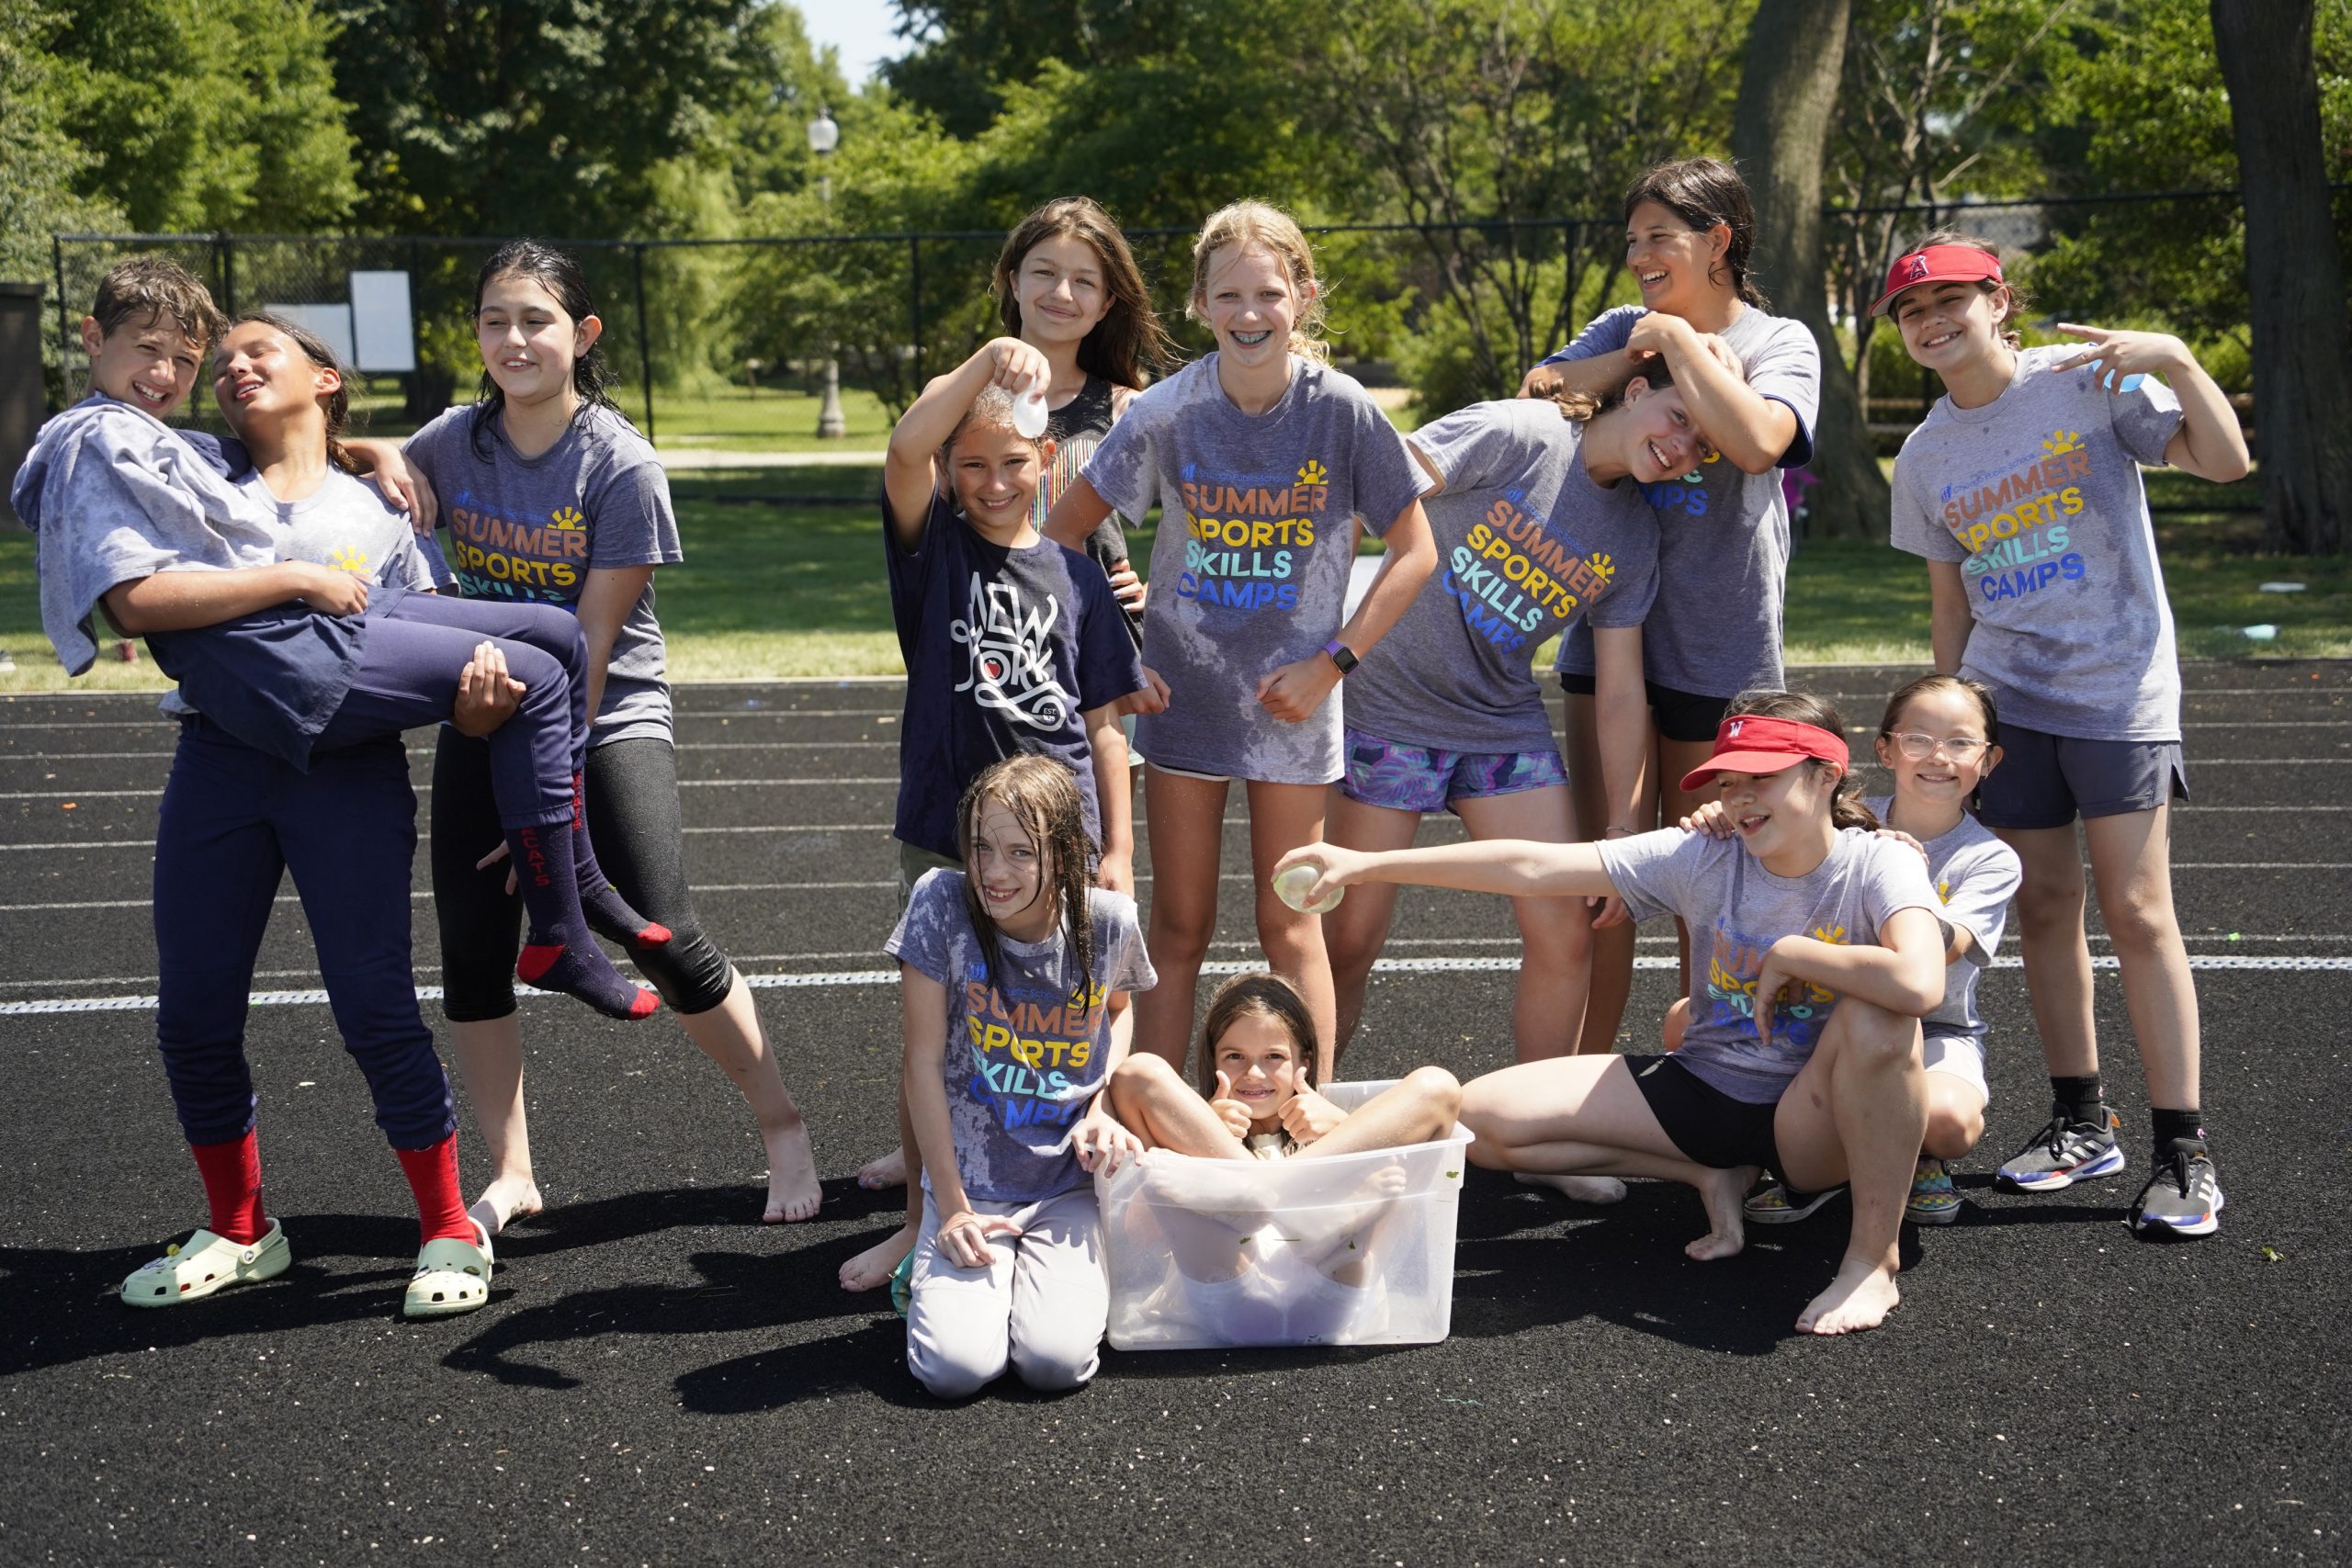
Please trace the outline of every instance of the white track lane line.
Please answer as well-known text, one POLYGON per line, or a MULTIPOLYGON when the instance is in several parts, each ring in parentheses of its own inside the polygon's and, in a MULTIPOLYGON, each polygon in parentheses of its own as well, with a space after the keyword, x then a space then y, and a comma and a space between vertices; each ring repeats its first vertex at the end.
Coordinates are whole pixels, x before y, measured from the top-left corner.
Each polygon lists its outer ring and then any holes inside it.
MULTIPOLYGON (((64 998, 0 1004, 0 1017, 154 1010, 158 998, 148 995, 64 998)), ((2283 972, 2352 972, 2352 957, 2284 956, 2272 957, 2190 957, 2192 970, 2283 972)), ((820 973, 745 976, 746 984, 754 988, 814 988, 892 986, 900 978, 896 970, 870 969, 820 973)), ((1374 974, 1459 974, 1512 972, 1520 966, 1513 957, 1457 955, 1444 957, 1383 959, 1374 963, 1374 974)), ((329 999, 324 990, 283 990, 251 993, 247 1000, 250 1007, 325 1005, 329 999)), ((1243 961, 1214 961, 1201 965, 1203 974, 1226 975, 1250 972, 1261 965, 1243 961)), ((1679 959, 1657 955, 1635 957, 1636 969, 1670 970, 1679 967, 1679 959)), ((422 1002, 441 999, 441 987, 418 987, 415 993, 422 1002)), ((2111 970, 2119 966, 2113 957, 2093 956, 2092 968, 2111 970)), ((1997 969, 2021 968, 2021 960, 2001 957, 1991 965, 1997 969)), ((548 995, 517 984, 518 997, 548 995)))

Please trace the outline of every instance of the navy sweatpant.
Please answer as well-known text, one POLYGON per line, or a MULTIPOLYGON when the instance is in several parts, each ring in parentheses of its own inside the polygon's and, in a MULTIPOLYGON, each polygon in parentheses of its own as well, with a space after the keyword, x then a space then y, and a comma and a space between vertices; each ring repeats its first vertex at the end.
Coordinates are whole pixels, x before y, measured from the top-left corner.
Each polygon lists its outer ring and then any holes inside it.
POLYGON ((314 755, 448 718, 459 672, 483 637, 500 641, 512 677, 526 685, 518 711, 488 738, 492 784, 502 827, 542 826, 572 819, 572 777, 582 769, 589 731, 586 709, 587 665, 584 639, 574 616, 555 606, 409 593, 368 628, 363 658, 344 702, 313 744, 314 755))
POLYGON ((161 964, 157 1038, 180 1122, 189 1144, 233 1141, 254 1124, 255 1100, 243 1048, 247 999, 255 960, 284 871, 290 870, 311 925, 322 975, 343 1041, 368 1082, 379 1126, 397 1150, 428 1149, 456 1128, 449 1085, 415 999, 411 951, 411 870, 416 840, 414 797, 402 743, 396 735, 314 753, 307 774, 198 716, 186 718, 159 814, 153 914, 161 964))

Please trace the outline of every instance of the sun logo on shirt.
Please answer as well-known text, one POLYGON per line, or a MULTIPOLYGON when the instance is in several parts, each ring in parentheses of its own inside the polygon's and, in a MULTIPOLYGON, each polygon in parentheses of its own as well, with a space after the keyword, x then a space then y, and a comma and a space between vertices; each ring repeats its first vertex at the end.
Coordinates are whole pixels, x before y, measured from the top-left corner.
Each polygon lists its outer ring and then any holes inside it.
POLYGON ((2046 457, 2055 457, 2079 450, 2082 445, 2078 433, 2068 430, 2054 430, 2051 438, 2041 443, 2041 448, 2046 457))
POLYGON ((1947 877, 1939 881, 1937 885, 1937 891, 1940 901, 1949 906, 1951 898, 1951 880, 1947 877))
POLYGON ((568 506, 558 509, 551 514, 550 523, 554 528, 568 530, 575 530, 583 526, 584 521, 583 514, 576 508, 568 506))
POLYGON ((1317 460, 1311 459, 1297 470, 1297 479, 1302 485, 1321 485, 1329 479, 1329 470, 1317 460))
POLYGON ((1831 926, 1826 925, 1814 928, 1813 935, 1815 940, 1833 945, 1849 945, 1847 928, 1841 925, 1831 926))
POLYGON ((1596 576, 1605 582, 1612 578, 1614 570, 1613 558, 1609 553, 1601 552, 1589 557, 1589 563, 1596 576))
POLYGON ((368 558, 365 552, 347 547, 336 548, 331 552, 328 564, 336 569, 355 573, 366 573, 368 564, 368 558))

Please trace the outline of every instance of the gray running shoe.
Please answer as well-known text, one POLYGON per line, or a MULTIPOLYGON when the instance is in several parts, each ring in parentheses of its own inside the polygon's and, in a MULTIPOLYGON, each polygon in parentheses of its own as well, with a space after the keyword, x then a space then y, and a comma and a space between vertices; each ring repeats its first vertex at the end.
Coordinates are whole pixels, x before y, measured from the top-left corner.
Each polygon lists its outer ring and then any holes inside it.
POLYGON ((2219 1214, 2225 1202, 2213 1162, 2206 1149, 2177 1141, 2158 1156, 2156 1169, 2132 1206, 2131 1221, 2134 1228, 2194 1237, 2211 1235, 2218 1229, 2219 1214))
POLYGON ((2068 1105, 2053 1104, 2052 1120, 1999 1169, 1999 1179, 2020 1190, 2034 1192, 2061 1190, 2079 1180, 2110 1176, 2125 1169, 2128 1160, 2117 1138, 2120 1119, 2110 1110, 2105 1111, 2104 1123, 2073 1121, 2068 1105))

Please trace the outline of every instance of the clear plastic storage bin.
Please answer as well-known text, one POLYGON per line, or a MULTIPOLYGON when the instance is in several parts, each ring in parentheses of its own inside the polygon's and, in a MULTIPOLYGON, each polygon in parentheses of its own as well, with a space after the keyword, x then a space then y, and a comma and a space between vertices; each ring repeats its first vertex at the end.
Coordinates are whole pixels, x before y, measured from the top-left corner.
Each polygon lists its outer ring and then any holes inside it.
MULTIPOLYGON (((1458 1208, 1470 1134, 1457 1126, 1445 1140, 1329 1158, 1265 1162, 1193 1158, 1159 1149, 1096 1179, 1110 1280, 1109 1340, 1120 1349, 1165 1349, 1252 1346, 1406 1344, 1440 1342, 1449 1335, 1458 1208)), ((1390 1080, 1331 1085, 1324 1093, 1341 1109, 1353 1110, 1393 1085, 1390 1080)))

